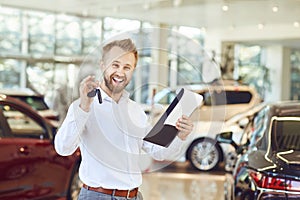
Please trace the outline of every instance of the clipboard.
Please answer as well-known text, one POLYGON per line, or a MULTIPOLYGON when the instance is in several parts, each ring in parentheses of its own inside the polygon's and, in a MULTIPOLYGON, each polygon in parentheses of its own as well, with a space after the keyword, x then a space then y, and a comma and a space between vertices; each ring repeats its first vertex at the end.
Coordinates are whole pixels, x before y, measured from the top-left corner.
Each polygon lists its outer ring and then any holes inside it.
POLYGON ((165 147, 169 146, 176 136, 178 132, 176 125, 177 120, 183 115, 190 116, 195 109, 200 106, 203 100, 203 96, 199 94, 195 93, 183 88, 182 87, 176 96, 167 109, 160 118, 143 140, 165 147))

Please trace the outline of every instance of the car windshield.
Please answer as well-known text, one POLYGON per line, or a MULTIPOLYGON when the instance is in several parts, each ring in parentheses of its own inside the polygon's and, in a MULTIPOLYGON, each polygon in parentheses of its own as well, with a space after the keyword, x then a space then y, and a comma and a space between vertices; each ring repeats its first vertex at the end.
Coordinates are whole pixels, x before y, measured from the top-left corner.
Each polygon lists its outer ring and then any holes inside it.
POLYGON ((286 151, 291 150, 300 151, 300 119, 296 120, 275 120, 273 124, 272 130, 273 134, 273 139, 270 141, 273 143, 272 146, 279 151, 286 151))
POLYGON ((45 110, 49 109, 48 107, 44 101, 42 97, 36 96, 11 96, 18 99, 28 104, 34 109, 39 111, 41 110, 45 110))

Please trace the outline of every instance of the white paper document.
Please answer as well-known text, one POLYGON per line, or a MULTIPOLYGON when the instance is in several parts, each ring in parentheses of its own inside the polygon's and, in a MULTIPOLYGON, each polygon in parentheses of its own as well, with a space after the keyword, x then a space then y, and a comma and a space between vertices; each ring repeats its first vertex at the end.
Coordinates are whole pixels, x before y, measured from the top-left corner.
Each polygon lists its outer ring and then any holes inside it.
POLYGON ((171 103, 165 112, 151 130, 144 139, 144 140, 166 147, 171 143, 177 134, 178 130, 176 128, 176 123, 178 119, 182 117, 182 115, 190 116, 195 109, 200 106, 203 100, 203 96, 198 94, 182 88, 179 92, 175 98, 171 103))
POLYGON ((196 93, 190 91, 186 89, 183 89, 183 94, 181 98, 169 115, 165 121, 164 125, 165 124, 171 125, 175 126, 178 119, 182 117, 182 115, 190 116, 195 109, 199 106, 200 106, 202 101, 203 101, 203 97, 200 95, 196 93))

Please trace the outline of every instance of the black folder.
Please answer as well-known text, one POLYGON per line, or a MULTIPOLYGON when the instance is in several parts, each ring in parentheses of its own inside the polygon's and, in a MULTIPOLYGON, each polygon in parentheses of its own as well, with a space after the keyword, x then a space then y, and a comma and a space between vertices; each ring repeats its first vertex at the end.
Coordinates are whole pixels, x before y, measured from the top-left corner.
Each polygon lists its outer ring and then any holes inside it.
POLYGON ((172 141, 173 141, 176 136, 178 132, 177 128, 174 126, 166 124, 164 124, 165 121, 169 115, 171 113, 182 97, 184 92, 184 91, 183 87, 178 94, 176 96, 167 109, 155 125, 146 136, 144 140, 161 146, 168 147, 172 141))

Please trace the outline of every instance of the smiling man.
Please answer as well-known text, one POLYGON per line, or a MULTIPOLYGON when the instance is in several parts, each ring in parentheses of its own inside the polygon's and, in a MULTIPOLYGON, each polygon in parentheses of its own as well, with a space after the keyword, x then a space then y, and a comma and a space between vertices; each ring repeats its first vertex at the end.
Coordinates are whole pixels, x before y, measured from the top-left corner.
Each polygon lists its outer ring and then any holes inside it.
POLYGON ((76 100, 71 104, 66 117, 59 130, 55 138, 55 147, 57 152, 61 155, 65 156, 73 154, 78 147, 80 148, 82 159, 79 170, 79 174, 80 178, 84 184, 79 196, 79 200, 98 199, 108 199, 121 200, 126 199, 141 200, 142 196, 138 189, 142 182, 142 175, 138 161, 141 154, 142 150, 151 155, 154 159, 161 160, 168 158, 180 153, 180 149, 186 138, 191 132, 193 128, 193 124, 187 116, 183 116, 177 121, 176 126, 178 130, 178 134, 168 148, 166 148, 144 141, 143 139, 151 128, 148 122, 147 116, 138 104, 130 99, 128 92, 124 89, 129 83, 132 77, 137 64, 138 54, 134 43, 129 39, 112 41, 103 47, 103 53, 100 67, 103 72, 103 81, 100 83, 95 81, 95 77, 91 76, 86 77, 80 84, 80 98, 76 100), (96 88, 100 91, 103 101, 99 101, 87 94, 96 88))

